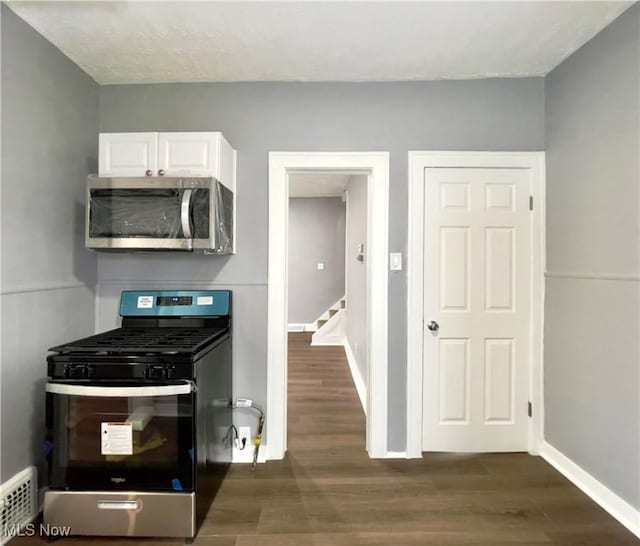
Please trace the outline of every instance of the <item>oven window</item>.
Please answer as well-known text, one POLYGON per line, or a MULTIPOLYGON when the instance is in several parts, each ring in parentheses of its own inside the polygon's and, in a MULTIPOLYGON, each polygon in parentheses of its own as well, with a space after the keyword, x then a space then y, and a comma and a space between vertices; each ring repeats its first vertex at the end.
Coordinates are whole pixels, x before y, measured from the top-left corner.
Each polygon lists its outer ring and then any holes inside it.
POLYGON ((68 432, 69 452, 69 460, 79 462, 118 462, 126 460, 129 465, 141 466, 177 460, 178 440, 179 408, 176 397, 165 399, 143 398, 109 398, 103 399, 83 397, 70 397, 65 426, 68 432), (131 443, 126 432, 110 442, 102 437, 116 436, 109 431, 116 428, 121 422, 126 430, 131 429, 131 443), (129 443, 131 447, 132 455, 124 455, 129 443))
POLYGON ((92 488, 96 487, 119 488, 143 487, 147 489, 176 490, 191 488, 193 481, 194 435, 194 394, 125 397, 82 396, 48 393, 48 428, 53 449, 50 464, 52 486, 92 488))

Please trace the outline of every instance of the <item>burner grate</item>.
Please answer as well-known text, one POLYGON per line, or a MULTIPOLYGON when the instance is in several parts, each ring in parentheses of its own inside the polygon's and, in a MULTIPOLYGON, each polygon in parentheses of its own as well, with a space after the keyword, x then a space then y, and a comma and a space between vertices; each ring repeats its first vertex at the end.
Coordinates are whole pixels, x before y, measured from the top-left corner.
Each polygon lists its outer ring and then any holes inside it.
POLYGON ((52 351, 63 352, 88 352, 129 353, 194 353, 223 334, 225 329, 217 328, 120 328, 51 348, 52 351))

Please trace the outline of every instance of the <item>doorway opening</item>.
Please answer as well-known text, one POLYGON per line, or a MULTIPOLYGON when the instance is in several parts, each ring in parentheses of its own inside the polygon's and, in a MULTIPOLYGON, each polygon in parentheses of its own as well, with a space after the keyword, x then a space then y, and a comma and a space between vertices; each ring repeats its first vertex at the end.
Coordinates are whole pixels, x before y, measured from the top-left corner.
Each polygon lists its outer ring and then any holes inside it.
MULTIPOLYGON (((357 244, 355 252, 345 244, 344 260, 357 259, 358 245, 362 245, 366 280, 363 306, 366 311, 366 319, 362 334, 367 343, 364 350, 358 342, 361 361, 368 364, 361 374, 361 392, 366 415, 366 449, 370 457, 378 458, 387 457, 387 327, 388 255, 388 152, 323 153, 299 153, 271 152, 269 158, 269 259, 268 326, 267 415, 267 459, 283 459, 287 446, 287 419, 288 333, 290 323, 294 328, 303 329, 310 323, 289 321, 289 254, 290 234, 289 201, 291 180, 304 180, 319 174, 346 177, 342 180, 360 181, 367 189, 366 218, 366 239, 357 244)), ((318 272, 326 271, 326 263, 316 259, 310 262, 318 272)), ((332 333, 334 342, 340 334, 339 328, 332 333)), ((339 298, 331 307, 339 306, 345 298, 339 298)), ((329 314, 334 317, 340 311, 339 307, 329 314)))
POLYGON ((356 447, 364 439, 366 403, 367 351, 366 252, 368 175, 343 172, 309 171, 289 174, 288 319, 288 420, 289 449, 304 450, 326 442, 326 437, 356 447))

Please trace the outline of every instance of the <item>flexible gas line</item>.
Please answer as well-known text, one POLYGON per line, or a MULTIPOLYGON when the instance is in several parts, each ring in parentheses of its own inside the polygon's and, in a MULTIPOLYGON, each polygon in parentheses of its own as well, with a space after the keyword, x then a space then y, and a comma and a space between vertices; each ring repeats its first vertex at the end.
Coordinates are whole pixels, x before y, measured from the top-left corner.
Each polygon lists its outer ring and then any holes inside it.
POLYGON ((251 406, 255 409, 260 412, 259 422, 256 434, 256 438, 254 440, 255 449, 253 459, 252 466, 252 470, 255 470, 258 458, 259 451, 261 443, 261 438, 265 420, 264 413, 261 409, 256 406, 251 406))
POLYGON ((233 409, 242 408, 249 408, 259 412, 259 420, 255 438, 253 442, 255 448, 254 451, 252 465, 252 470, 255 470, 257 464, 260 446, 261 446, 261 439, 265 422, 265 413, 259 406, 255 405, 251 399, 242 398, 238 398, 235 403, 231 406, 233 409))

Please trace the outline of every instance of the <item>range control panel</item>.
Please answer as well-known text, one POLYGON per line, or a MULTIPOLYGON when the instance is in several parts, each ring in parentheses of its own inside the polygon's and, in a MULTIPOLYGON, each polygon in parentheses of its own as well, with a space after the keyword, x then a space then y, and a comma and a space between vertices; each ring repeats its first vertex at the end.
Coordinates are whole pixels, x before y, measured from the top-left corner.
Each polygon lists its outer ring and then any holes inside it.
POLYGON ((159 317, 166 316, 178 317, 229 316, 231 312, 231 292, 226 290, 183 290, 179 291, 125 291, 121 293, 120 312, 121 317, 159 317))
POLYGON ((128 363, 123 361, 119 362, 52 362, 48 362, 48 374, 52 379, 63 380, 93 381, 108 380, 152 380, 160 383, 173 380, 193 380, 195 372, 192 363, 128 363))

